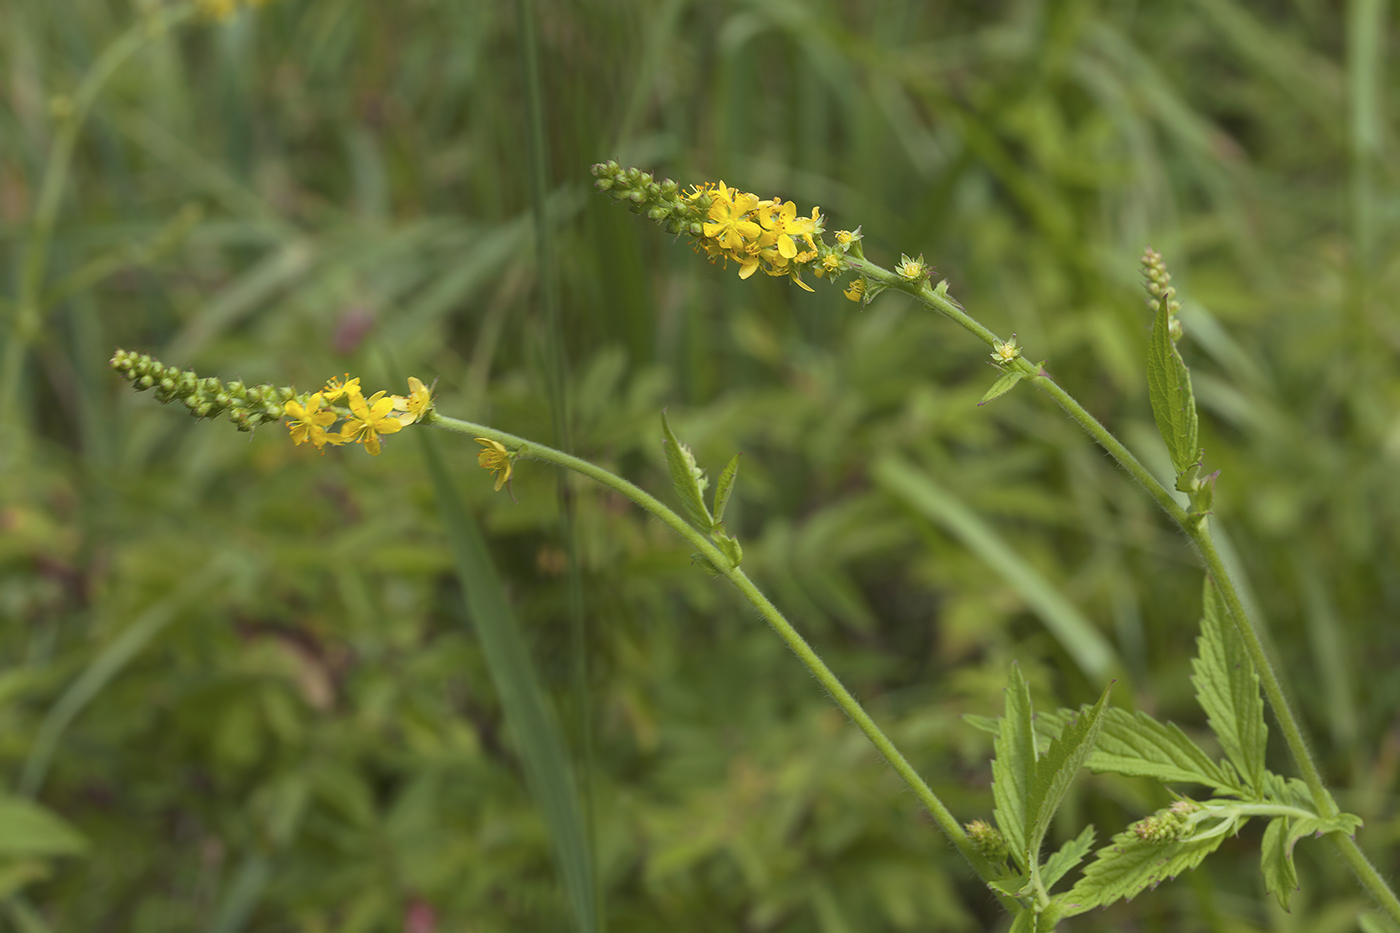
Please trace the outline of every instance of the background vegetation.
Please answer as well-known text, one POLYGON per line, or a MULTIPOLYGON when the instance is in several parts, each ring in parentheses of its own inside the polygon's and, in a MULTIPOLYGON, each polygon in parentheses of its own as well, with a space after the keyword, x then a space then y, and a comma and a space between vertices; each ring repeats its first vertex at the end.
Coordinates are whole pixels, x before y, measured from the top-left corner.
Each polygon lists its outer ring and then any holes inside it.
MULTIPOLYGON (((411 438, 393 438, 381 457, 293 448, 281 430, 194 423, 128 389, 105 368, 114 345, 141 349, 208 374, 311 387, 345 370, 401 392, 403 372, 436 379, 441 410, 549 442, 549 374, 565 372, 574 451, 665 493, 660 408, 712 473, 744 451, 731 517, 749 568, 964 820, 990 813, 990 740, 958 717, 999 711, 1007 665, 1017 659, 1042 704, 1077 706, 1118 676, 1118 701, 1200 729, 1186 674, 1199 609, 1200 573, 1184 542, 1076 428, 1025 387, 981 409, 974 404, 995 377, 979 343, 892 295, 862 311, 822 283, 812 296, 776 279, 742 282, 589 189, 588 163, 611 157, 688 182, 714 178, 823 209, 831 228, 863 226, 874 260, 922 252, 985 323, 1019 341, 1149 463, 1167 464, 1151 423, 1142 367, 1149 323, 1135 264, 1144 244, 1162 248, 1181 288, 1208 466, 1221 469, 1215 513, 1343 807, 1367 820, 1360 840, 1388 876, 1396 869, 1400 754, 1400 365, 1390 24, 1380 0, 1239 3, 583 0, 535 0, 555 263, 541 270, 532 244, 526 75, 513 4, 286 0, 218 22, 191 23, 155 36, 106 83, 79 136, 43 283, 46 309, 0 449, 0 766, 0 895, 15 930, 559 931, 568 921, 546 837, 457 584, 427 472, 411 438), (917 496, 870 467, 893 456, 919 481, 917 496), (541 301, 543 281, 557 283, 562 322, 552 327, 541 301), (1085 663, 1097 633, 1113 663, 1085 663)), ((567 731, 592 800, 599 883, 610 931, 985 930, 1002 923, 998 908, 860 736, 737 596, 699 571, 666 528, 583 484, 574 495, 588 666, 581 691, 553 470, 520 463, 511 502, 476 465, 474 445, 443 436, 440 448, 488 543, 567 731)), ((83 74, 152 2, 0 0, 0 222, 3 340, 23 340, 14 311, 47 159, 83 74)), ((1073 923, 1076 930, 1353 930, 1361 898, 1341 867, 1302 846, 1302 891, 1287 916, 1264 897, 1253 840, 1239 840, 1187 879, 1073 923)), ((1093 820, 1103 838, 1164 802, 1145 783, 1085 775, 1051 836, 1059 842, 1093 820)))

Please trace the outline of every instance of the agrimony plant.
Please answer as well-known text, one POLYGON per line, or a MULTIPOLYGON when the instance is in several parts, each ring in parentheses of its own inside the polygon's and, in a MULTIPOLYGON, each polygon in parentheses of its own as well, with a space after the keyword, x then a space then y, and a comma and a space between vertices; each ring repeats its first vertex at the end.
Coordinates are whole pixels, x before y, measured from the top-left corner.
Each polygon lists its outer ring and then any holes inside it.
POLYGON ((1012 666, 1001 717, 969 717, 970 724, 994 735, 992 821, 959 822, 805 640, 741 570, 742 546, 724 527, 725 508, 737 480, 738 455, 725 467, 707 503, 708 478, 662 414, 663 444, 679 511, 596 465, 524 438, 441 414, 421 381, 412 378, 408 395, 363 394, 357 379, 332 380, 315 393, 268 385, 251 389, 173 369, 147 357, 119 350, 111 363, 140 389, 154 388, 162 402, 181 401, 199 418, 226 412, 242 430, 286 418, 294 442, 324 448, 356 443, 378 455, 382 438, 416 424, 469 435, 483 445, 477 458, 503 488, 521 460, 541 460, 574 470, 627 497, 662 520, 696 548, 695 559, 708 573, 727 578, 761 613, 915 793, 936 822, 1011 914, 1014 933, 1052 930, 1061 920, 1122 900, 1196 867, 1251 818, 1266 819, 1260 861, 1266 888, 1286 910, 1299 882, 1293 851, 1304 836, 1323 836, 1353 869, 1361 885, 1390 920, 1400 925, 1400 902, 1354 842, 1360 819, 1342 812, 1321 779, 1275 671, 1212 541, 1209 519, 1215 474, 1204 474, 1190 373, 1176 345, 1182 334, 1175 291, 1161 256, 1149 249, 1141 259, 1154 320, 1146 368, 1153 416, 1172 460, 1175 489, 1187 495, 1188 509, 1040 366, 1026 359, 1014 336, 1001 340, 957 303, 923 257, 903 255, 892 270, 865 259, 860 228, 827 234, 819 208, 803 214, 795 203, 706 182, 689 188, 610 161, 593 166, 597 188, 680 237, 715 264, 735 263, 743 280, 761 271, 812 291, 803 274, 843 285, 846 297, 864 306, 886 290, 900 291, 956 323, 987 344, 999 374, 981 400, 985 405, 1026 381, 1049 396, 1139 483, 1197 547, 1205 573, 1198 651, 1191 674, 1196 696, 1225 757, 1217 760, 1175 725, 1108 705, 1108 689, 1092 707, 1034 712, 1025 678, 1012 666), (1154 779, 1176 798, 1171 805, 1130 824, 1095 851, 1092 825, 1048 856, 1043 851, 1047 831, 1071 784, 1083 769, 1154 779), (1266 768, 1264 698, 1272 708, 1299 775, 1287 778, 1266 768), (1197 797, 1175 791, 1181 784, 1198 788, 1197 797))

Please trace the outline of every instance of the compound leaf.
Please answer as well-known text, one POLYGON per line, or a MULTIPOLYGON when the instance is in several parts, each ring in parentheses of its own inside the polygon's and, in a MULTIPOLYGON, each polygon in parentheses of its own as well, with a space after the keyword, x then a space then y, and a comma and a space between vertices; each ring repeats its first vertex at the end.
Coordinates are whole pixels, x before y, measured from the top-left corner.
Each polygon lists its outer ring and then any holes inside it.
POLYGON ((1198 639, 1198 657, 1193 660, 1193 681, 1198 701, 1207 714, 1209 723, 1225 753, 1251 788, 1258 792, 1264 789, 1264 759, 1267 731, 1258 675, 1238 633, 1228 618, 1226 610, 1212 582, 1207 578, 1204 586, 1202 632, 1198 639))
POLYGON ((707 534, 711 532, 715 523, 704 503, 703 492, 708 483, 703 471, 698 466, 689 448, 679 442, 669 426, 666 416, 663 410, 664 448, 674 489, 687 519, 695 528, 707 534))
POLYGON ((1026 843, 1028 863, 1037 860, 1040 847, 1050 823, 1072 781, 1092 752, 1103 722, 1108 700, 1107 688, 1093 707, 1077 715, 1051 744, 1045 757, 1037 760, 1034 777, 1026 806, 1026 843))
POLYGON ((737 473, 741 454, 735 454, 723 471, 718 479, 714 498, 713 521, 717 526, 723 522, 725 512, 737 473))
POLYGON ((1143 839, 1130 829, 1114 836, 1110 845, 1099 850, 1095 860, 1087 866, 1078 882, 1068 891, 1051 899, 1058 917, 1069 917, 1124 899, 1131 899, 1143 891, 1196 866, 1223 842, 1228 834, 1221 834, 1198 840, 1163 842, 1143 839))
POLYGON ((1164 296, 1159 302, 1149 345, 1148 360, 1148 384, 1154 419, 1170 454, 1175 470, 1179 475, 1198 461, 1198 420, 1189 372, 1169 333, 1171 315, 1168 298, 1164 296))
POLYGON ((1088 825, 1077 838, 1066 843, 1047 860, 1041 870, 1040 874, 1043 885, 1048 890, 1068 872, 1081 862, 1092 846, 1096 833, 1094 825, 1088 825))
MULTIPOLYGON (((1095 748, 1086 762, 1086 767, 1095 772, 1149 777, 1165 783, 1196 783, 1222 790, 1238 792, 1237 782, 1175 724, 1159 722, 1144 712, 1131 712, 1111 706, 1107 711, 1095 748)), ((1036 714, 1037 731, 1046 739, 1056 737, 1075 714, 1074 710, 1060 709, 1053 712, 1036 714)))
POLYGON ((1018 666, 1013 663, 1005 692, 1005 714, 1000 721, 999 733, 994 743, 995 757, 992 764, 995 821, 1008 842, 1013 859, 1023 872, 1029 870, 1026 858, 1027 801, 1035 774, 1038 755, 1032 720, 1032 710, 1028 686, 1018 666))

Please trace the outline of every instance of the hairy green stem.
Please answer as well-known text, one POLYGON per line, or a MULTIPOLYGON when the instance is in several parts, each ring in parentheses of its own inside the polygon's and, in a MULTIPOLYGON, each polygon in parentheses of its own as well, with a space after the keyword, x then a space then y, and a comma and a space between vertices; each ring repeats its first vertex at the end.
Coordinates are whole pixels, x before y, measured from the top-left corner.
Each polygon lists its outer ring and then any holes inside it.
MULTIPOLYGON (((1038 366, 1020 357, 1006 365, 1020 369, 1036 387, 1049 396, 1135 479, 1193 542, 1202 558, 1207 572, 1225 601, 1228 612, 1260 676, 1263 689, 1296 764, 1320 814, 1334 816, 1339 810, 1328 792, 1275 669, 1217 551, 1204 516, 1192 515, 1177 502, 1169 490, 1108 430, 1038 366)), ((908 293, 928 307, 953 320, 994 349, 1002 344, 993 332, 967 314, 962 307, 923 281, 912 282, 863 259, 847 258, 853 270, 878 283, 908 293)), ((1327 836, 1355 873, 1360 883, 1394 919, 1400 924, 1400 901, 1351 837, 1338 831, 1327 836)))
POLYGON ((960 823, 821 658, 739 567, 733 565, 720 549, 665 504, 632 483, 592 463, 554 449, 490 427, 433 413, 424 422, 453 432, 495 440, 511 449, 517 458, 538 459, 578 472, 617 492, 660 519, 693 546, 754 605, 770 625, 906 783, 950 840, 984 880, 994 880, 999 873, 974 847, 960 823))

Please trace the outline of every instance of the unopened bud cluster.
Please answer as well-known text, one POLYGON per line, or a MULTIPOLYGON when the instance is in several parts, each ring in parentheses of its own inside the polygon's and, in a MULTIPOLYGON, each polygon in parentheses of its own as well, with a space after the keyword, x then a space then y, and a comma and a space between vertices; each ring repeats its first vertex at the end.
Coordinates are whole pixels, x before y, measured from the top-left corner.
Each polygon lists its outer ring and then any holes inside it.
POLYGON ((978 853, 992 863, 999 865, 1005 862, 1009 856, 1009 846, 1003 834, 984 820, 976 820, 964 826, 969 839, 978 853))
POLYGON ((1169 332, 1173 342, 1179 341, 1183 333, 1182 327, 1177 316, 1181 305, 1176 299, 1176 288, 1170 284, 1172 277, 1166 268, 1162 255, 1157 251, 1147 247, 1140 260, 1145 280, 1145 287, 1149 295, 1148 304, 1155 311, 1164 300, 1167 304, 1167 308, 1170 321, 1169 332))
POLYGON ((652 174, 633 167, 623 168, 615 160, 593 165, 590 172, 596 177, 595 188, 619 201, 626 202, 631 210, 661 225, 671 233, 678 235, 686 234, 701 238, 712 200, 706 193, 696 198, 687 197, 677 182, 667 178, 658 183, 652 174))
POLYGON ((1170 806, 1132 824, 1130 828, 1139 839, 1147 842, 1163 844, 1175 841, 1184 836, 1190 824, 1189 816, 1202 808, 1200 805, 1190 799, 1182 799, 1175 802, 1170 806))
POLYGON ((164 364, 148 355, 118 349, 110 361, 111 367, 130 381, 138 391, 154 389, 156 398, 163 403, 181 401, 195 418, 210 418, 226 413, 240 431, 250 432, 259 425, 278 421, 284 416, 286 402, 296 397, 293 388, 264 385, 249 387, 240 381, 225 383, 214 377, 200 377, 193 371, 186 371, 164 364))

